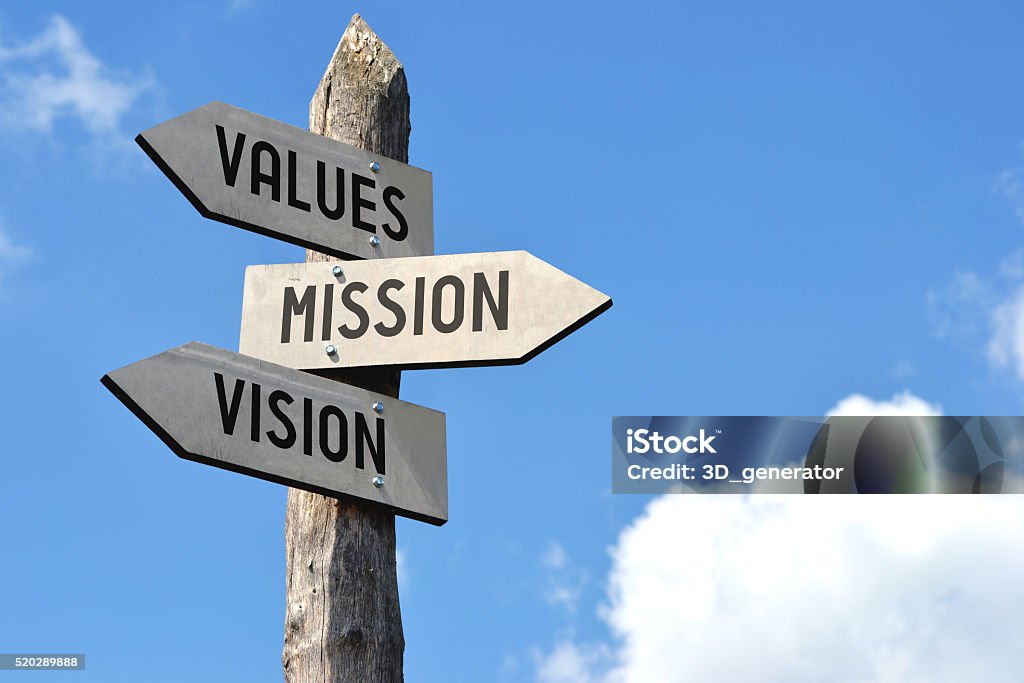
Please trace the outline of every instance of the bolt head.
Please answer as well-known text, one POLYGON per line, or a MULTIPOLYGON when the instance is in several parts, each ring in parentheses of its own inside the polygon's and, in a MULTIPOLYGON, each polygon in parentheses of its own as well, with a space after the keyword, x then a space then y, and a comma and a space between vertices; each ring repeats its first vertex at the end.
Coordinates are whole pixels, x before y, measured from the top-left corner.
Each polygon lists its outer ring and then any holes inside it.
POLYGON ((380 167, 378 162, 374 161, 372 161, 369 165, 370 170, 375 173, 378 172, 380 167))
POLYGON ((380 238, 375 235, 370 238, 370 242, 371 246, 376 247, 380 246, 380 238))
POLYGON ((332 356, 337 354, 337 350, 336 346, 332 344, 328 344, 325 348, 327 355, 332 356))
POLYGON ((375 402, 372 407, 375 412, 381 415, 384 411, 384 405, 380 402, 375 402))
POLYGON ((332 269, 332 273, 336 276, 338 276, 342 275, 344 271, 343 270, 342 266, 338 265, 334 265, 332 269))
POLYGON ((377 475, 372 480, 373 485, 377 488, 382 488, 385 482, 383 476, 377 475))

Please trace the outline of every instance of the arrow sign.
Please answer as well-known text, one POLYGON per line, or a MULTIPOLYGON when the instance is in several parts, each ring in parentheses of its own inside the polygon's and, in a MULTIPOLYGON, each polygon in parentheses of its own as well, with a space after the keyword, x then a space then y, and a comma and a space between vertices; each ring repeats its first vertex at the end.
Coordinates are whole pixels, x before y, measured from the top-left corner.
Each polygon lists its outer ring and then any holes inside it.
POLYGON ((213 102, 141 133, 135 140, 204 217, 343 258, 391 258, 433 254, 432 178, 428 172, 220 102, 213 102))
POLYGON ((373 261, 250 266, 246 269, 240 347, 242 353, 294 368, 315 369, 366 366, 436 367, 515 364, 525 362, 612 306, 610 298, 524 251, 513 251, 373 261))
POLYGON ((387 507, 398 514, 441 526, 448 520, 445 414, 330 380, 249 358, 229 351, 193 342, 114 371, 103 377, 101 382, 175 452, 179 457, 333 497, 349 497, 387 507))

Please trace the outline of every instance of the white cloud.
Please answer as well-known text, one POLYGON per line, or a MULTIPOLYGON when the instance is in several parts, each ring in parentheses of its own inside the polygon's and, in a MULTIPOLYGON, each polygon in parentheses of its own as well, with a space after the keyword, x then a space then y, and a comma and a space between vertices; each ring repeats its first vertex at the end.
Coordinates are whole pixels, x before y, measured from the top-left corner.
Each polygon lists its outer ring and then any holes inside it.
POLYGON ((121 119, 142 93, 153 85, 151 77, 116 73, 100 61, 85 45, 77 29, 63 16, 54 16, 41 34, 14 47, 0 42, 0 66, 3 74, 0 86, 0 122, 9 128, 25 128, 49 133, 60 118, 74 118, 96 137, 112 137, 117 135, 121 119))
POLYGON ((612 551, 613 565, 608 582, 608 604, 600 611, 612 634, 615 646, 564 640, 536 659, 536 678, 542 683, 685 683, 763 681, 861 683, 950 683, 976 679, 996 683, 1020 681, 1024 665, 1019 658, 1024 626, 1019 614, 1022 592, 1019 579, 1024 570, 1024 500, 1014 496, 916 496, 759 497, 670 495, 657 498, 622 534, 612 551))
MULTIPOLYGON (((613 562, 607 585, 607 602, 598 612, 612 634, 612 644, 562 638, 547 653, 534 653, 538 683, 737 683, 751 681, 862 683, 956 683, 967 680, 1007 683, 1020 680, 1024 673, 1019 644, 1024 638, 1024 622, 1018 614, 1024 593, 1018 577, 1024 572, 1024 496, 703 496, 661 495, 621 534, 611 553, 613 562)), ((941 414, 941 408, 905 391, 888 401, 875 401, 856 394, 840 401, 830 414, 941 414)))
POLYGON ((943 411, 941 405, 930 403, 906 390, 894 395, 888 400, 874 400, 864 395, 856 393, 842 399, 826 413, 826 416, 841 415, 866 416, 880 415, 908 415, 912 416, 941 415, 943 411))

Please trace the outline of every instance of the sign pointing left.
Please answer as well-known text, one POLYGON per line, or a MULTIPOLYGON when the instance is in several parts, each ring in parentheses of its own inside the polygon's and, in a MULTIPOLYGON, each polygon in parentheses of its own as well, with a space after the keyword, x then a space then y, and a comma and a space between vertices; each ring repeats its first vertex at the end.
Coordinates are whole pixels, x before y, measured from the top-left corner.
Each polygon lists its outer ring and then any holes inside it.
POLYGON ((448 519, 445 415, 434 410, 199 343, 193 342, 111 372, 102 378, 102 383, 173 450, 179 457, 333 497, 349 497, 390 508, 398 514, 441 526, 448 519))
POLYGON ((135 140, 203 216, 341 258, 388 258, 433 255, 432 181, 430 172, 219 102, 213 102, 140 133, 135 140))

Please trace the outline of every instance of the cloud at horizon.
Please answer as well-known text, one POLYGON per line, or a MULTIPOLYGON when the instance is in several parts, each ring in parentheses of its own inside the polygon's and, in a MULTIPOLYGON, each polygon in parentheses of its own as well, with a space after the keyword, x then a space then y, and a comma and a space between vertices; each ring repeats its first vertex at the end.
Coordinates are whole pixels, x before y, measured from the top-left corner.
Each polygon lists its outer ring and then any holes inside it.
MULTIPOLYGON (((611 550, 612 566, 607 578, 605 601, 596 612, 610 632, 607 640, 579 641, 570 628, 545 650, 533 652, 537 683, 663 683, 768 681, 862 683, 952 683, 964 680, 1013 681, 1020 679, 1019 646, 1024 629, 1011 596, 1019 593, 1017 577, 1024 571, 1024 501, 1015 496, 753 496, 677 494, 657 497, 622 531, 611 550)), ((941 407, 905 391, 881 402, 856 393, 838 401, 829 414, 941 414, 941 407)))

